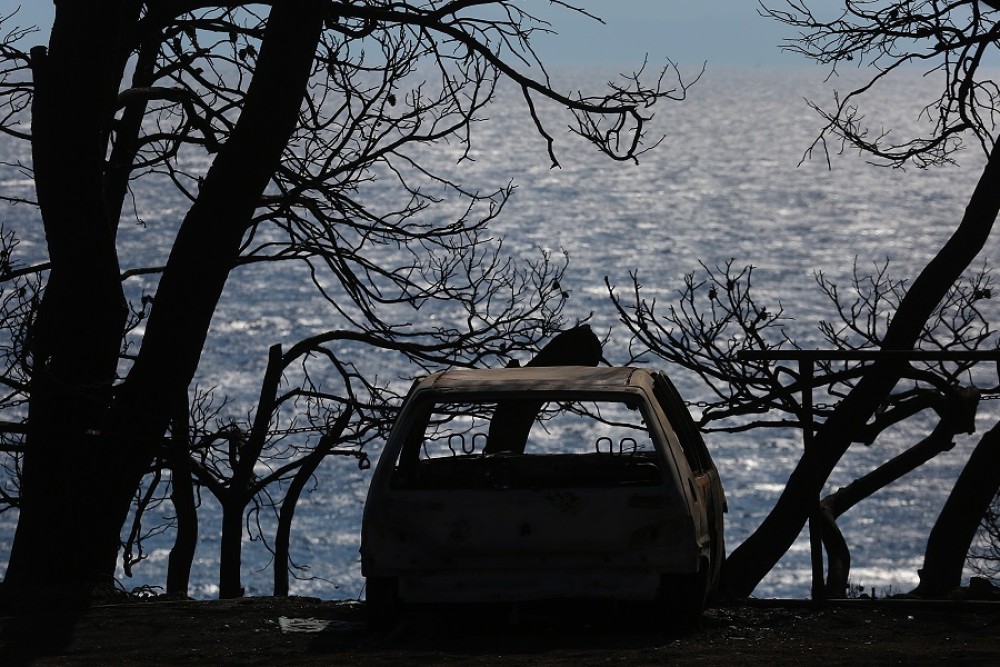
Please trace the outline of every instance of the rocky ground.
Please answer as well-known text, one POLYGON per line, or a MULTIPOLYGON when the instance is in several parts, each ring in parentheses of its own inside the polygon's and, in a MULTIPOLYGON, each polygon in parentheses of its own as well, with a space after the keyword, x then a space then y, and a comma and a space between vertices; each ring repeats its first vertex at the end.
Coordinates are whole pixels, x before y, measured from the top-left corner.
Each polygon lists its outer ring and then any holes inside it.
POLYGON ((590 609, 575 613, 549 608, 519 611, 469 608, 425 611, 410 616, 389 632, 375 633, 365 628, 363 603, 324 601, 306 598, 249 598, 230 601, 142 601, 92 605, 78 616, 59 614, 40 606, 29 615, 1 616, 0 665, 277 665, 567 665, 594 664, 651 665, 818 665, 1000 665, 1000 606, 995 602, 846 601, 819 607, 803 602, 759 602, 709 609, 697 630, 673 633, 647 621, 641 610, 590 609))

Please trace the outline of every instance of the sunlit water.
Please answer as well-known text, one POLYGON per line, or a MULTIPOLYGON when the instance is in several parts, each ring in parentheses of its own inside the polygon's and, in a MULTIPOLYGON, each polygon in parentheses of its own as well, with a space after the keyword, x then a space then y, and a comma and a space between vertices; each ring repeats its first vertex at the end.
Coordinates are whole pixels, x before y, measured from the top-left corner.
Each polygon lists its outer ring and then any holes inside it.
MULTIPOLYGON (((437 164, 485 191, 514 179, 519 190, 494 228, 510 253, 535 257, 540 249, 570 253, 568 320, 590 317, 596 329, 613 333, 605 356, 613 362, 625 361, 627 337, 615 320, 603 281, 628 289, 630 270, 638 270, 647 295, 668 302, 700 259, 711 266, 730 259, 757 266, 754 288, 796 320, 788 326, 803 347, 821 346, 815 323, 833 315, 813 281, 817 270, 846 285, 855 259, 863 269, 891 258, 895 278, 912 278, 941 245, 960 218, 977 179, 981 156, 965 153, 961 166, 930 170, 893 171, 871 167, 854 155, 834 156, 830 170, 822 158, 797 165, 821 126, 802 98, 829 101, 818 71, 774 70, 718 71, 710 69, 685 102, 658 110, 654 131, 667 135, 663 144, 637 164, 609 162, 554 127, 562 169, 550 169, 543 140, 532 130, 527 115, 499 107, 473 132, 475 162, 455 166, 453 153, 435 155, 437 164)), ((339 326, 332 312, 314 296, 305 275, 261 265, 237 271, 220 306, 198 381, 232 397, 232 415, 244 415, 255 397, 270 344, 293 344, 305 336, 339 326)), ((975 439, 958 439, 955 449, 853 509, 840 522, 853 552, 853 584, 883 592, 905 590, 915 585, 927 534, 975 439)), ((358 559, 360 518, 370 473, 339 457, 322 465, 316 487, 300 499, 293 531, 293 561, 310 568, 292 587, 294 593, 330 598, 359 597, 364 589, 358 559)), ((757 526, 772 506, 802 449, 797 433, 748 433, 709 437, 728 495, 727 544, 731 551, 757 526)), ((162 262, 184 207, 169 191, 144 192, 140 210, 146 227, 130 226, 123 231, 123 262, 162 262)), ((909 426, 871 447, 851 450, 835 473, 827 490, 834 490, 924 436, 928 423, 909 426)), ((206 492, 200 518, 201 539, 191 585, 196 598, 217 594, 219 513, 206 492)), ((761 596, 808 596, 810 572, 807 541, 804 535, 754 593, 761 596)), ((271 592, 270 555, 258 540, 245 543, 243 579, 248 595, 271 592)), ((123 586, 162 585, 170 541, 160 537, 147 543, 150 556, 123 586)), ((22 207, 0 211, 6 224, 22 232, 24 261, 45 256, 32 212, 22 207)), ((887 123, 910 123, 917 107, 914 95, 929 84, 914 76, 891 91, 887 123)), ((374 354, 359 359, 362 368, 387 378, 408 374, 394 360, 374 354)), ((672 374, 685 396, 695 401, 705 394, 695 379, 675 370, 672 374)), ((0 557, 8 551, 17 513, 0 514, 0 557)), ((7 169, 0 185, 6 192, 29 191, 30 184, 7 169)), ((993 402, 980 408, 980 431, 998 416, 993 402)), ((992 241, 982 260, 996 258, 997 244, 992 241)), ((274 529, 265 516, 265 534, 274 529)))

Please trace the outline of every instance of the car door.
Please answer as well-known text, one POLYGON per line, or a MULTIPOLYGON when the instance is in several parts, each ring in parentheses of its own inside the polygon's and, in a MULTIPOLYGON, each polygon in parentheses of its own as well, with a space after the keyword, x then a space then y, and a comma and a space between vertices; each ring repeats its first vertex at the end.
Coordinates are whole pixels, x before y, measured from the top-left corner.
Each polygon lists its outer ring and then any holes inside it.
POLYGON ((680 440, 681 447, 694 475, 694 482, 699 499, 706 504, 710 538, 712 540, 711 557, 712 575, 714 581, 724 558, 725 551, 723 531, 723 516, 727 509, 721 478, 701 435, 679 393, 667 376, 661 373, 654 373, 654 394, 680 440))

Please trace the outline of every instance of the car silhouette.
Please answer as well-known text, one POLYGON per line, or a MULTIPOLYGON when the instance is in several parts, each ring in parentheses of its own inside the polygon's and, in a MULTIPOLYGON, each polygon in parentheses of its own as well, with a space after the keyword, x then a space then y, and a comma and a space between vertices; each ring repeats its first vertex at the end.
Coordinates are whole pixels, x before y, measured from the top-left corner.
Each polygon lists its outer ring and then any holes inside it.
POLYGON ((672 621, 683 623, 700 617, 708 595, 716 588, 724 555, 723 534, 724 493, 716 467, 683 401, 665 374, 641 368, 605 368, 555 366, 478 370, 451 370, 431 375, 412 386, 384 447, 371 482, 362 525, 361 555, 370 624, 377 626, 391 624, 406 605, 429 603, 504 602, 599 599, 651 601, 672 621))

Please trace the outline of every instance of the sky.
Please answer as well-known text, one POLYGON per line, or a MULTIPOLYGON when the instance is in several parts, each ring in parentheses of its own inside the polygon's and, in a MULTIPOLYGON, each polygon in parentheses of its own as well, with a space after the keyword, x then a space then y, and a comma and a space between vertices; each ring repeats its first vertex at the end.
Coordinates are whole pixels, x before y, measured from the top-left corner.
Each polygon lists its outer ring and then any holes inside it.
MULTIPOLYGON (((592 65, 604 63, 618 65, 640 62, 647 53, 652 62, 662 62, 666 57, 686 67, 707 62, 711 65, 738 66, 790 65, 805 64, 801 58, 781 51, 780 44, 783 39, 795 35, 792 30, 758 14, 757 0, 586 0, 581 5, 604 20, 605 25, 564 12, 553 12, 552 22, 560 34, 552 39, 553 45, 542 44, 547 63, 592 65)), ((812 0, 812 5, 823 6, 836 4, 839 0, 812 0)), ((531 4, 548 5, 543 1, 531 4)), ((773 5, 785 0, 773 0, 773 5)))
MULTIPOLYGON (((533 12, 550 19, 559 35, 542 38, 536 45, 547 64, 592 66, 601 64, 618 66, 637 65, 648 54, 652 63, 662 63, 667 57, 683 66, 697 66, 704 62, 718 66, 764 66, 805 64, 801 57, 780 52, 781 39, 795 36, 792 30, 757 14, 758 2, 754 0, 577 0, 577 4, 603 19, 604 25, 552 6, 547 0, 519 0, 533 12)), ((53 10, 51 0, 0 0, 0 7, 5 15, 20 5, 21 9, 17 23, 44 26, 50 23, 53 10)), ((810 8, 828 8, 838 5, 843 0, 809 0, 810 8)), ((768 0, 771 5, 780 7, 786 0, 768 0)))

